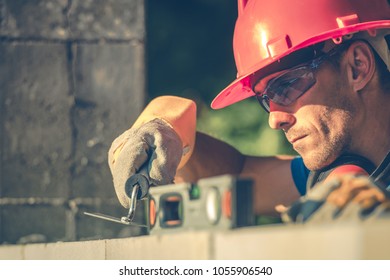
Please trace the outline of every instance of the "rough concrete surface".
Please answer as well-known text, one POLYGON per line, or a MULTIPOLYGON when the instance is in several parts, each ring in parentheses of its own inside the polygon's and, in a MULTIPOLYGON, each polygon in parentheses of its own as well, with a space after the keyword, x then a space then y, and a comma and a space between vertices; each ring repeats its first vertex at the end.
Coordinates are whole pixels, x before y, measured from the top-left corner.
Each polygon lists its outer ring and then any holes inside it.
POLYGON ((0 244, 6 244, 85 240, 139 235, 144 233, 138 229, 125 230, 123 226, 84 216, 83 211, 100 211, 107 214, 122 216, 127 212, 119 204, 116 198, 107 162, 107 151, 113 139, 132 124, 145 105, 144 40, 145 35, 144 12, 144 0, 109 0, 0 0, 0 244))
POLYGON ((251 260, 390 260, 390 246, 387 241, 390 224, 388 220, 382 220, 371 223, 359 223, 333 224, 310 226, 301 225, 297 226, 262 226, 230 230, 208 231, 198 231, 166 232, 160 235, 155 235, 92 241, 66 242, 4 246, 0 247, 0 259, 77 259, 136 260, 251 260))

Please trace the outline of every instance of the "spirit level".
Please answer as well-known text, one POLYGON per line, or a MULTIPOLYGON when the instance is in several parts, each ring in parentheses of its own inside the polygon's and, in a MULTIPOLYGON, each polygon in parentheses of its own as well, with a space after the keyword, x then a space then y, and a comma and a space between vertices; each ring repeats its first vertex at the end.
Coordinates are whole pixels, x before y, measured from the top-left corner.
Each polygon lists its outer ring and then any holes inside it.
POLYGON ((228 175, 215 177, 202 179, 195 184, 185 183, 168 185, 150 188, 148 197, 149 205, 145 207, 146 211, 147 222, 150 234, 155 234, 163 232, 169 232, 193 229, 226 229, 250 226, 254 225, 255 218, 252 201, 253 197, 252 184, 252 180, 240 178, 228 175))

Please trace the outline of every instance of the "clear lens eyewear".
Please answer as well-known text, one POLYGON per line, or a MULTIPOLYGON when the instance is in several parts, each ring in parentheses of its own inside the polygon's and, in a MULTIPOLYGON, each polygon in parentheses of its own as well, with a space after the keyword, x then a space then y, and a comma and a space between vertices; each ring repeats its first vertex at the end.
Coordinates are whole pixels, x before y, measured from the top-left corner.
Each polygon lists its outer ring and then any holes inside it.
POLYGON ((262 93, 256 93, 256 97, 263 108, 269 113, 270 111, 270 101, 278 105, 287 106, 294 102, 306 92, 316 83, 315 72, 326 59, 338 52, 338 49, 334 49, 328 53, 322 55, 305 64, 297 66, 278 76, 270 80, 262 93))

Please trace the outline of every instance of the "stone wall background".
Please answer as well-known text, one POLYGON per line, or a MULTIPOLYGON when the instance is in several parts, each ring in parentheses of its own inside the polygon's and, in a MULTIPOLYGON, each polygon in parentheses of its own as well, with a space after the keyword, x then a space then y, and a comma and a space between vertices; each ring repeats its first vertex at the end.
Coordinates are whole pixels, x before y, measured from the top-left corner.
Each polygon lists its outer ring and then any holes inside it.
POLYGON ((116 199, 107 163, 107 151, 113 139, 135 121, 145 104, 145 23, 144 0, 0 0, 0 244, 65 241, 120 237, 143 234, 140 230, 96 219, 82 215, 85 210, 119 216, 126 214, 116 199))

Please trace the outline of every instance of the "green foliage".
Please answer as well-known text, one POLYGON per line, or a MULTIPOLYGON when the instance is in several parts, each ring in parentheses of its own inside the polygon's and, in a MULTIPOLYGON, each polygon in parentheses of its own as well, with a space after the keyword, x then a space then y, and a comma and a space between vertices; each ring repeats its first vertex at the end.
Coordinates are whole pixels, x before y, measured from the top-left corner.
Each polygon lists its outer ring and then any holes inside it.
POLYGON ((225 141, 235 147, 241 152, 245 154, 256 155, 271 155, 284 153, 285 154, 294 154, 293 150, 286 142, 285 138, 282 132, 273 130, 268 126, 268 115, 260 106, 256 100, 252 98, 243 101, 223 109, 217 110, 210 109, 209 106, 204 105, 200 107, 197 126, 198 130, 225 141))

